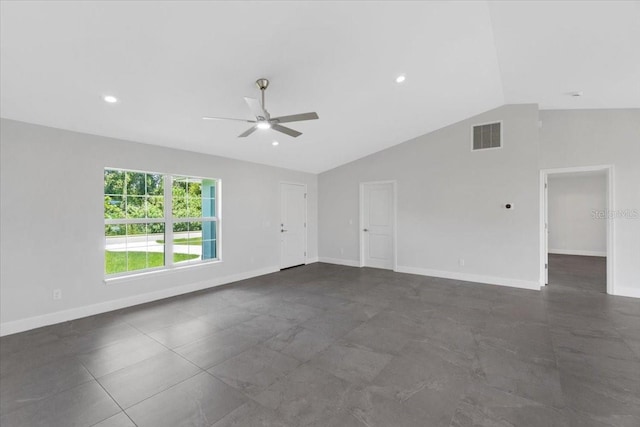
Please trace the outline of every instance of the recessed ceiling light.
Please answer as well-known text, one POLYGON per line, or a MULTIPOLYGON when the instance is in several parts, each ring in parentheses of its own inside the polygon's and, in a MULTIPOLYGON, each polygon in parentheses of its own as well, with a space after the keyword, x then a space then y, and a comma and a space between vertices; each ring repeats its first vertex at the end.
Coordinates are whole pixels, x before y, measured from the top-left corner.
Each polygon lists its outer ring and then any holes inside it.
POLYGON ((107 95, 103 97, 104 101, 108 103, 117 103, 118 101, 118 99, 114 96, 111 95, 107 95))
POLYGON ((396 83, 401 83, 405 81, 406 80, 406 76, 404 75, 400 75, 395 79, 396 83))
POLYGON ((258 129, 267 129, 271 128, 271 124, 270 123, 265 121, 260 121, 262 122, 258 122, 257 125, 258 129))
POLYGON ((279 142, 277 141, 273 141, 272 144, 274 146, 278 146, 279 144, 279 142))

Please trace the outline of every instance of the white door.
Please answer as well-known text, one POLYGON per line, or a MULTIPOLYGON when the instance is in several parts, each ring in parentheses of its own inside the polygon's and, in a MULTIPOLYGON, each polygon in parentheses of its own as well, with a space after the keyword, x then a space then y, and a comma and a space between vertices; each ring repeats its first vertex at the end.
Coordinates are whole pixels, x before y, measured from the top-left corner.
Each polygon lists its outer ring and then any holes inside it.
POLYGON ((394 269, 394 213, 394 183, 365 183, 362 187, 362 211, 361 215, 362 221, 362 253, 364 266, 387 269, 394 269))
POLYGON ((306 186, 299 184, 293 184, 281 183, 281 220, 280 225, 281 247, 281 268, 285 268, 305 264, 306 258, 306 186))
POLYGON ((544 275, 545 285, 548 285, 549 265, 549 258, 548 254, 549 250, 549 235, 548 214, 549 210, 548 201, 548 177, 545 173, 544 178, 544 198, 543 202, 544 208, 544 252, 545 260, 544 258, 545 266, 544 275))

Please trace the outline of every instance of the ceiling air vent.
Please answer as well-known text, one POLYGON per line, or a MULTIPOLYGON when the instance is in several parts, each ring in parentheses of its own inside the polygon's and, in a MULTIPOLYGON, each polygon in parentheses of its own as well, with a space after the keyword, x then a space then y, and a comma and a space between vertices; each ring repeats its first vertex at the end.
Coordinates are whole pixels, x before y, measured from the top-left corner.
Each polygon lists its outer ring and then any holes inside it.
POLYGON ((478 150, 500 148, 502 147, 502 122, 499 122, 477 125, 472 126, 472 150, 478 150))

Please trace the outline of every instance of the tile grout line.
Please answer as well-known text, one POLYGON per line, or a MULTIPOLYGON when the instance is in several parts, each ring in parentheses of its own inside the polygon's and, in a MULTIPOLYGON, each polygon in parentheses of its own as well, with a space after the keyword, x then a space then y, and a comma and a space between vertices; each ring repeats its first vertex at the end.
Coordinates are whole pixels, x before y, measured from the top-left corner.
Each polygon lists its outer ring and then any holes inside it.
MULTIPOLYGON (((129 416, 122 407, 112 395, 106 389, 98 380, 90 370, 80 361, 82 365, 89 373, 93 378, 93 379, 109 397, 120 409, 134 425, 134 426, 138 426, 137 425, 129 416)), ((110 416, 93 424, 93 426, 94 426, 105 420, 106 420, 118 414, 114 414, 110 416)))
MULTIPOLYGON (((203 368, 197 365, 193 362, 177 352, 149 336, 147 333, 143 332, 134 326, 130 325, 142 334, 152 339, 157 342, 164 347, 199 370, 199 371, 192 375, 168 387, 153 394, 123 410, 127 415, 130 418, 128 413, 126 411, 131 408, 140 404, 154 397, 191 379, 195 377, 204 373, 213 377, 217 380, 227 384, 207 371, 207 369, 211 369, 212 367, 216 366, 221 363, 234 357, 238 355, 231 356, 220 362, 207 368, 203 368)), ((192 342, 201 341, 199 339, 192 342)), ((201 339, 207 338, 206 336, 201 339)), ((155 355, 149 358, 157 356, 155 355)), ((117 370, 113 372, 118 372, 117 370)), ((243 353, 244 351, 240 353, 239 354, 243 353)), ((121 369, 128 368, 126 367, 121 369)), ((260 343, 256 343, 256 345, 260 343)), ((146 360, 150 358, 144 359, 146 360)), ((144 361, 139 362, 140 363, 144 361)))
MULTIPOLYGON (((178 382, 163 390, 159 391, 148 397, 132 405, 128 409, 129 409, 142 403, 149 399, 153 398, 155 396, 179 385, 195 377, 204 373, 213 378, 221 382, 237 391, 247 398, 254 402, 256 401, 230 385, 210 372, 208 370, 237 356, 249 350, 257 345, 261 345, 261 344, 277 335, 277 333, 265 339, 266 340, 259 341, 247 349, 242 351, 235 355, 229 357, 207 368, 203 368, 197 365, 193 362, 182 355, 174 351, 174 350, 159 342, 152 337, 151 337, 146 333, 142 331, 133 325, 129 325, 138 330, 142 334, 152 339, 157 342, 168 350, 175 354, 198 369, 200 370, 193 375, 178 382)), ((132 419, 126 411, 126 409, 122 409, 129 419, 132 419)), ((208 337, 209 336, 193 341, 194 342, 199 341, 208 337)), ((244 402, 243 405, 247 403, 248 402, 244 402)), ((302 365, 301 363, 298 367, 302 365)), ((243 323, 245 322, 240 322, 243 323)), ((227 329, 229 328, 224 328, 227 329)), ((118 371, 113 371, 116 372, 118 371)))

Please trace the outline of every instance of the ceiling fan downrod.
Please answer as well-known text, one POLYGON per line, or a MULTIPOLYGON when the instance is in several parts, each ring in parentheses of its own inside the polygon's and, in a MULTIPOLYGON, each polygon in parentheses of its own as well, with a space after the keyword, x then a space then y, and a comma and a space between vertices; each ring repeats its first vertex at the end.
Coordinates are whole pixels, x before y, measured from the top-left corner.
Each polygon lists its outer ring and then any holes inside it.
POLYGON ((259 89, 260 89, 262 97, 262 107, 265 111, 266 110, 265 103, 265 91, 268 87, 269 83, 268 79, 263 78, 256 80, 256 84, 259 89))

